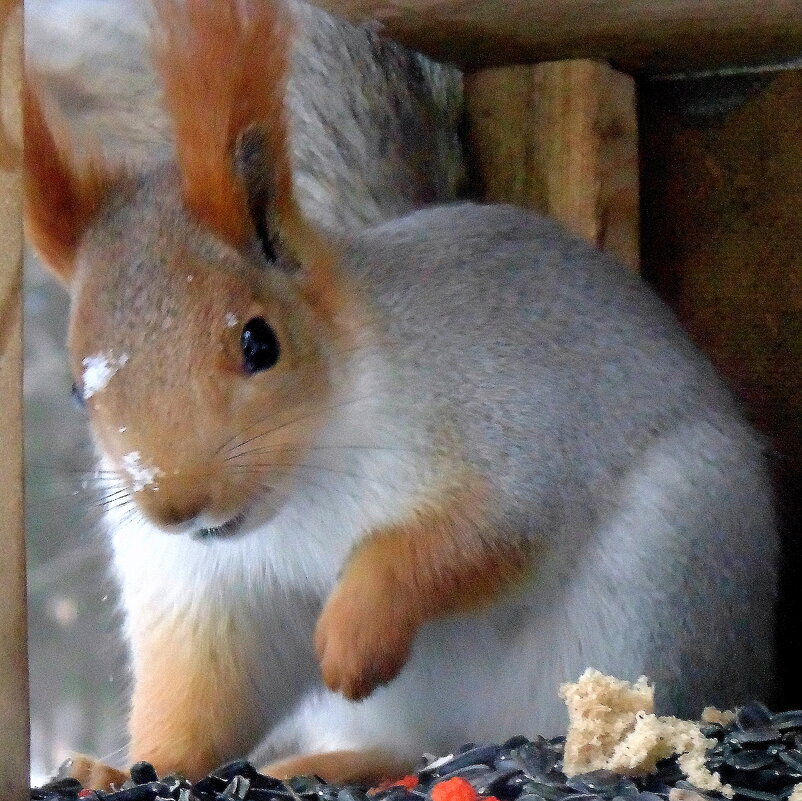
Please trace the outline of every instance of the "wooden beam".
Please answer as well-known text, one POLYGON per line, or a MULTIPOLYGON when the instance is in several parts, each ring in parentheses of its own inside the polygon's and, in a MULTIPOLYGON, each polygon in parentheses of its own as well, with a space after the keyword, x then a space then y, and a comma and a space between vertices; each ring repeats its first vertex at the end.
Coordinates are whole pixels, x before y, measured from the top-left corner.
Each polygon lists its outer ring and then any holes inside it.
MULTIPOLYGON (((779 679, 785 682, 785 694, 776 700, 780 709, 802 707, 802 658, 802 451, 802 168, 802 73, 801 69, 765 76, 697 79, 692 81, 647 83, 640 90, 643 206, 643 272, 677 313, 684 326, 744 401, 752 418, 773 443, 778 495, 784 539, 780 568, 783 586, 778 618, 779 679)), ((754 631, 750 648, 760 648, 761 631, 754 631)))
POLYGON ((486 201, 509 202, 528 207, 560 220, 566 227, 611 253, 635 270, 639 262, 638 183, 638 136, 634 80, 601 62, 578 60, 537 65, 489 69, 467 75, 465 85, 471 157, 486 201))
POLYGON ((0 797, 5 801, 22 801, 29 798, 29 769, 28 676, 26 639, 25 546, 23 522, 22 473, 21 330, 21 235, 20 103, 19 98, 22 33, 22 0, 0 0, 0 84, 2 116, 0 123, 0 547, 2 551, 0 562, 0 722, 0 797))
POLYGON ((802 0, 609 0, 600 3, 593 0, 314 0, 317 4, 351 20, 375 19, 387 35, 442 60, 473 68, 571 58, 591 58, 611 61, 630 70, 642 69, 660 71, 761 63, 795 57, 802 53, 802 0))

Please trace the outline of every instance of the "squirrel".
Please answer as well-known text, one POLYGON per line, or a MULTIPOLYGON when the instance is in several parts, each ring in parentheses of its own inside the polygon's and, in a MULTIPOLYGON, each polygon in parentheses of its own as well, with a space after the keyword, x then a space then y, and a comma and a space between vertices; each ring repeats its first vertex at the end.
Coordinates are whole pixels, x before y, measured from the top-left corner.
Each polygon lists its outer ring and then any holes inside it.
POLYGON ((269 0, 159 0, 154 58, 175 134, 175 157, 144 171, 113 165, 99 156, 83 162, 46 119, 30 81, 24 93, 26 231, 28 238, 72 295, 68 342, 77 391, 85 402, 107 487, 107 517, 133 669, 129 757, 195 778, 243 753, 272 775, 316 774, 330 781, 369 781, 406 772, 422 751, 444 752, 462 743, 561 731, 566 721, 554 689, 589 665, 624 678, 653 677, 661 710, 693 717, 707 703, 725 707, 771 690, 777 534, 764 445, 725 386, 667 309, 640 279, 554 222, 517 208, 464 202, 421 209, 355 231, 327 228, 306 214, 295 192, 287 92, 294 28, 284 6, 269 0))
MULTIPOLYGON (((295 189, 304 212, 324 226, 352 229, 400 215, 425 203, 450 201, 469 192, 460 133, 462 122, 462 74, 454 67, 442 64, 380 36, 376 25, 349 23, 301 0, 285 0, 285 13, 292 15, 295 31, 285 101, 290 115, 295 189)), ((25 3, 26 55, 29 71, 35 73, 40 100, 51 117, 55 113, 68 127, 76 147, 99 144, 109 156, 144 168, 172 157, 173 135, 171 121, 161 101, 161 88, 148 51, 152 28, 157 22, 150 0, 30 0, 25 3)))

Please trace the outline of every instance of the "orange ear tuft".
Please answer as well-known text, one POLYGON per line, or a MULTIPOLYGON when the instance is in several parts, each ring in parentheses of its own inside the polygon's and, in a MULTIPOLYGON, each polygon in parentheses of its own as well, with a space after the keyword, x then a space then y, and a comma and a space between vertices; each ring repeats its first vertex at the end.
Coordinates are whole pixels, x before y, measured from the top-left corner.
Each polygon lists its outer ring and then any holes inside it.
POLYGON ((235 167, 235 153, 238 137, 250 127, 258 127, 264 135, 264 161, 272 173, 270 183, 275 195, 271 200, 278 216, 291 218, 297 213, 292 196, 292 182, 284 101, 291 46, 291 25, 286 8, 270 0, 155 0, 159 24, 154 37, 154 62, 162 78, 166 100, 174 125, 177 153, 185 201, 198 218, 231 244, 240 245, 252 235, 247 193, 235 167))
MULTIPOLYGON (((89 161, 80 170, 68 160, 68 148, 60 148, 44 116, 38 99, 30 81, 26 79, 23 86, 24 184, 24 209, 26 233, 31 243, 38 251, 49 268, 64 282, 69 282, 73 271, 75 255, 81 237, 88 224, 97 212, 116 177, 103 167, 97 159, 89 161)), ((65 142, 69 138, 64 134, 60 139, 65 142)))

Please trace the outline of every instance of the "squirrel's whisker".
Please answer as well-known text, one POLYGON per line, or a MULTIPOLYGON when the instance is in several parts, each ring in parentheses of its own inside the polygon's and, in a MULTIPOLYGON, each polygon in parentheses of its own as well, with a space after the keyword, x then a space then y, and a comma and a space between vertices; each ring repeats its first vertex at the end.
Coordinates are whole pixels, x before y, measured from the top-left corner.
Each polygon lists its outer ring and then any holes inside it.
MULTIPOLYGON (((366 394, 362 396, 353 397, 336 403, 329 404, 323 407, 315 407, 298 416, 242 441, 228 450, 229 456, 222 461, 227 461, 238 456, 234 452, 248 444, 263 437, 267 437, 290 426, 300 424, 309 420, 318 415, 322 415, 331 411, 344 408, 350 405, 369 399, 372 395, 366 394)), ((256 425, 264 423, 271 419, 274 415, 270 415, 253 422, 246 428, 252 428, 256 425)), ((224 448, 219 448, 215 455, 220 453, 224 448)))

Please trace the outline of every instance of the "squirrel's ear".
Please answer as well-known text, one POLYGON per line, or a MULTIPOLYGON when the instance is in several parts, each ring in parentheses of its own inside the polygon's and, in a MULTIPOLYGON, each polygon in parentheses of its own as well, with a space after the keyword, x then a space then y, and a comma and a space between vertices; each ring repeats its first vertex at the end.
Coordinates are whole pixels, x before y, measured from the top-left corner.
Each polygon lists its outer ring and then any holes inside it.
POLYGON ((154 0, 156 19, 153 42, 154 63, 163 83, 166 104, 172 118, 184 201, 197 218, 228 243, 240 248, 251 241, 255 228, 269 257, 277 240, 302 265, 309 266, 308 257, 318 254, 320 237, 304 217, 294 199, 288 123, 285 102, 295 24, 287 5, 279 0, 154 0))
POLYGON ((266 160, 267 149, 265 131, 254 125, 242 132, 238 137, 235 148, 235 169, 245 187, 250 218, 266 258, 270 262, 274 262, 277 257, 276 253, 278 226, 275 204, 277 190, 275 174, 269 169, 266 160))
POLYGON ((308 272, 325 268, 335 255, 333 244, 307 220, 295 199, 287 154, 275 141, 275 119, 272 126, 253 124, 240 133, 235 146, 235 169, 242 184, 245 188, 250 218, 268 261, 273 261, 280 250, 308 272))
MULTIPOLYGON (((68 146, 58 146, 53 131, 46 121, 39 100, 28 78, 23 85, 24 185, 24 212, 26 235, 45 263, 63 282, 68 283, 74 271, 76 251, 85 229, 100 207, 113 182, 113 177, 95 158, 79 168, 70 159, 68 146)), ((59 137, 66 144, 67 136, 59 137)))

